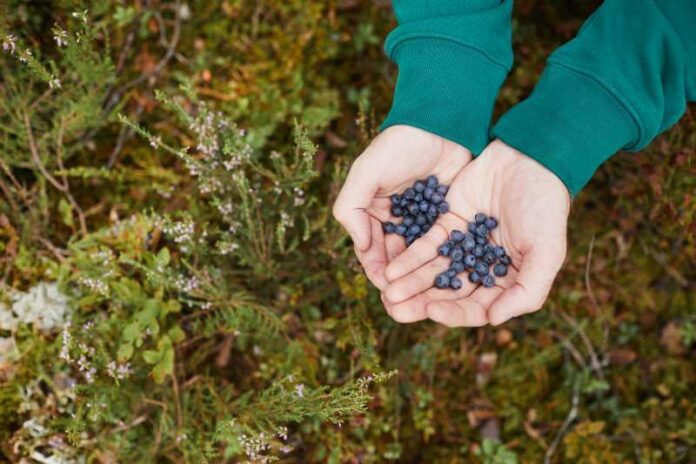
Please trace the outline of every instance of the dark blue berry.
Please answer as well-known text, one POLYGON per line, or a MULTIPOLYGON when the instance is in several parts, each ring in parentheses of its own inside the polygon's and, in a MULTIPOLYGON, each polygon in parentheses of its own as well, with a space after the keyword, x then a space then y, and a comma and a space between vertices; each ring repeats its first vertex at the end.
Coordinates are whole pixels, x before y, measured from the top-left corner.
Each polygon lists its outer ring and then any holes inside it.
POLYGON ((437 187, 436 192, 444 196, 447 194, 448 190, 449 187, 447 185, 441 184, 437 187))
POLYGON ((450 279, 446 273, 441 273, 436 276, 435 281, 434 283, 437 288, 444 289, 448 287, 450 283, 450 279))
POLYGON ((444 202, 444 197, 438 193, 437 192, 433 194, 431 198, 431 202, 435 204, 440 204, 443 200, 444 202))
POLYGON ((484 224, 487 218, 487 217, 485 214, 481 213, 477 213, 474 219, 476 224, 480 225, 484 224))
POLYGON ((494 286, 495 284, 495 278, 490 275, 486 275, 482 277, 481 281, 482 285, 486 288, 490 288, 494 286))
POLYGON ((391 234, 395 232, 395 228, 396 228, 395 224, 391 222, 385 222, 383 225, 383 231, 388 234, 391 234))
POLYGON ((443 244, 438 248, 438 254, 445 257, 449 256, 452 251, 452 248, 447 242, 443 244))
POLYGON ((413 235, 415 236, 419 234, 422 230, 420 226, 414 224, 410 226, 407 232, 408 235, 413 235))
POLYGON ((430 204, 428 209, 427 212, 428 215, 433 217, 437 217, 439 213, 436 205, 430 204))
POLYGON ((415 223, 421 226, 425 225, 428 221, 427 217, 423 214, 418 214, 416 217, 415 223))
POLYGON ((504 264, 498 263, 493 268, 493 272, 495 276, 499 277, 503 277, 507 275, 508 269, 504 264))
POLYGON ((461 242, 464 238, 464 233, 458 230, 453 230, 450 234, 450 239, 455 242, 461 242))
POLYGON ((459 261, 455 261, 451 263, 450 268, 451 269, 455 270, 457 274, 464 272, 465 268, 465 264, 463 262, 459 261))
POLYGON ((414 216, 408 215, 407 215, 403 217, 403 219, 402 223, 407 226, 410 226, 414 224, 415 223, 415 219, 414 216))
POLYGON ((487 227, 484 225, 478 225, 476 229, 476 235, 481 236, 486 236, 488 233, 489 232, 487 227))
POLYGON ((419 180, 414 183, 413 187, 416 192, 423 192, 426 187, 425 183, 423 181, 419 180))
POLYGON ((398 235, 402 236, 406 236, 406 233, 408 229, 408 227, 402 224, 398 224, 400 225, 396 225, 395 229, 395 233, 398 235))
POLYGON ((391 202, 392 206, 398 206, 401 200, 401 196, 398 194, 392 194, 390 197, 391 202))
POLYGON ((475 239, 467 237, 462 241, 462 246, 465 251, 470 251, 474 249, 476 245, 475 239))
POLYGON ((418 210, 425 213, 426 212, 427 212, 430 206, 430 203, 424 200, 419 203, 418 204, 418 210))
POLYGON ((473 223, 468 223, 467 229, 469 233, 475 234, 477 226, 476 224, 472 222, 473 223))
POLYGON ((490 244, 485 244, 484 247, 484 253, 493 253, 494 251, 494 245, 490 244))
POLYGON ((500 258, 500 263, 506 266, 510 266, 511 264, 511 258, 507 255, 505 255, 500 258))
POLYGON ((506 255, 505 249, 501 246, 495 246, 493 250, 494 253, 497 258, 501 258, 506 255))
POLYGON ((423 192, 423 198, 427 200, 430 200, 435 191, 433 188, 429 187, 427 187, 423 192))
POLYGON ((391 213, 393 216, 400 217, 403 215, 403 209, 399 206, 393 206, 391 209, 391 213))
POLYGON ((484 262, 485 262, 488 264, 492 264, 496 261, 496 257, 494 253, 490 252, 485 252, 483 258, 484 262))
POLYGON ((468 278, 470 282, 475 284, 480 282, 481 280, 481 276, 475 271, 468 274, 468 278))
POLYGON ((486 236, 476 235, 475 240, 476 243, 483 246, 487 244, 488 243, 488 239, 486 236))
POLYGON ((456 278, 456 274, 457 274, 456 270, 452 268, 451 268, 446 271, 446 275, 451 279, 456 278))
POLYGON ((436 176, 432 175, 430 175, 426 180, 427 187, 429 187, 434 188, 438 186, 439 182, 436 176))
POLYGON ((464 257, 464 251, 460 248, 458 247, 453 250, 452 251, 450 256, 453 261, 462 261, 464 257))
POLYGON ((484 262, 480 261, 474 266, 474 270, 480 275, 484 275, 488 274, 489 270, 489 269, 488 265, 484 262))
POLYGON ((419 202, 423 201, 423 197, 422 193, 417 193, 414 198, 413 201, 415 202, 419 202))
POLYGON ((446 214, 450 209, 449 205, 447 202, 443 202, 438 205, 438 212, 441 214, 446 214))
POLYGON ((431 226, 430 224, 426 223, 426 224, 421 227, 423 227, 423 231, 426 232, 430 230, 431 226))
POLYGON ((484 223, 486 227, 490 230, 491 230, 495 229, 498 225, 498 223, 497 219, 493 217, 488 217, 484 223))
POLYGON ((475 257, 482 257, 484 254, 484 250, 482 246, 481 245, 477 245, 473 248, 472 253, 475 257))
POLYGON ((469 254, 464 257, 463 264, 468 268, 472 268, 475 266, 476 262, 476 258, 473 254, 469 254))
POLYGON ((408 235, 405 239, 406 246, 410 246, 417 238, 416 236, 412 235, 408 235))
POLYGON ((450 283, 450 288, 454 290, 458 290, 462 288, 463 283, 462 282, 457 276, 451 278, 450 283))
POLYGON ((418 214, 419 210, 419 208, 417 204, 413 203, 409 203, 406 208, 409 213, 414 216, 418 214))
POLYGON ((403 197, 409 200, 412 200, 415 196, 416 195, 416 191, 412 188, 408 188, 404 191, 403 196, 403 197))
POLYGON ((465 235, 464 240, 471 239, 469 240, 474 240, 475 236, 474 234, 470 232, 466 232, 465 235))

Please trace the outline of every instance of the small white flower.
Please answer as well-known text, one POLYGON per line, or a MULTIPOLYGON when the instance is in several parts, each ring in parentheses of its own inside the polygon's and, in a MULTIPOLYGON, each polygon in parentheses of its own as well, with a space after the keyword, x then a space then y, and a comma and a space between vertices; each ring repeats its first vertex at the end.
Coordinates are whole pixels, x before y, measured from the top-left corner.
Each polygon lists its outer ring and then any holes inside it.
POLYGON ((2 47, 4 51, 13 54, 16 52, 16 43, 17 39, 16 36, 12 35, 7 35, 3 41, 2 47))
POLYGON ((53 38, 56 43, 59 47, 66 46, 67 46, 68 35, 67 31, 64 30, 56 26, 53 30, 54 34, 53 38))
POLYGON ((18 57, 19 61, 23 63, 27 63, 32 54, 31 50, 27 49, 22 52, 21 51, 18 57))
POLYGON ((61 88, 61 82, 60 80, 56 78, 52 78, 48 83, 50 88, 53 89, 57 88, 61 88))
POLYGON ((305 388, 304 384, 297 384, 295 388, 295 394, 300 398, 304 397, 304 388, 305 388))
POLYGON ((162 142, 162 138, 160 136, 156 136, 154 137, 150 137, 149 142, 150 146, 155 149, 157 149, 161 146, 162 142))

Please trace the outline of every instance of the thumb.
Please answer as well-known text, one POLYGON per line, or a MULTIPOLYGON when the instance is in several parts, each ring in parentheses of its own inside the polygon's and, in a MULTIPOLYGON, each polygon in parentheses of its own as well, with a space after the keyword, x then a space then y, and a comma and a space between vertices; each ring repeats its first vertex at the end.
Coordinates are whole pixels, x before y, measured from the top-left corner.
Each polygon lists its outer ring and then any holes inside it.
POLYGON ((333 209, 334 216, 348 232, 358 250, 363 251, 367 250, 371 243, 371 227, 370 216, 366 210, 370 206, 379 187, 378 183, 373 176, 363 174, 356 160, 335 202, 333 209))

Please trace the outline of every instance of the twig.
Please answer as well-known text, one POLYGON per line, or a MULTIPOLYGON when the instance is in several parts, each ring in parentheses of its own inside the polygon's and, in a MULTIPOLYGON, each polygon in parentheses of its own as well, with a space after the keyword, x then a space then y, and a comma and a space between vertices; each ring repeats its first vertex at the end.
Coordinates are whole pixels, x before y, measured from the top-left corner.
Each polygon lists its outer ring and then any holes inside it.
POLYGON ((136 426, 146 421, 148 416, 142 415, 135 419, 129 424, 124 424, 120 426, 115 428, 108 433, 113 434, 127 430, 136 426))
POLYGON ((69 188, 69 183, 63 162, 63 142, 65 127, 65 123, 64 119, 61 119, 61 123, 56 142, 57 162, 59 169, 63 172, 62 176, 63 184, 66 189, 66 194, 70 202, 78 217, 82 234, 86 236, 88 232, 87 228, 85 215, 80 206, 70 193, 69 188))
MULTIPOLYGON (((117 141, 117 142, 107 163, 106 166, 107 169, 112 169, 114 166, 122 150, 126 140, 132 135, 132 131, 129 127, 124 124, 121 127, 117 141)), ((143 104, 139 103, 136 110, 136 114, 135 119, 138 120, 142 113, 144 108, 143 104)))
POLYGON ((571 407, 561 427, 558 431, 546 452, 544 458, 544 464, 550 464, 552 458, 560 442, 573 422, 574 422, 578 415, 580 392, 580 382, 578 378, 575 382, 573 390, 573 395, 571 401, 571 407))
POLYGON ((47 239, 40 236, 39 241, 46 246, 46 248, 52 252, 54 256, 59 260, 57 261, 63 262, 65 259, 65 253, 54 245, 47 239))
POLYGON ((600 362, 596 352, 589 338, 583 328, 570 316, 560 309, 558 312, 565 321, 577 332, 588 351, 590 358, 590 364, 593 369, 601 380, 606 380, 602 369, 602 365, 600 362))
POLYGON ((183 426, 183 420, 180 399, 179 389, 176 372, 176 368, 172 374, 172 379, 173 389, 175 397, 176 417, 177 425, 180 430, 183 426))
POLYGON ((604 338, 602 346, 606 350, 607 346, 610 329, 605 312, 600 308, 593 291, 590 278, 590 272, 596 235, 593 235, 590 242, 587 255, 584 278, 585 282, 585 285, 588 295, 596 313, 599 315, 602 320, 603 328, 603 334, 604 338))

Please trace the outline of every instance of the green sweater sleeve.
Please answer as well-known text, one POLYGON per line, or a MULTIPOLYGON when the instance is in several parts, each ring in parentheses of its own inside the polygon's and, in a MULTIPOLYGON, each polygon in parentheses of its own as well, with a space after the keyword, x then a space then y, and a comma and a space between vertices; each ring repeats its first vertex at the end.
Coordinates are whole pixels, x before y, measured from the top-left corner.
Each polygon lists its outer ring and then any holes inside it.
POLYGON ((512 64, 510 15, 513 0, 394 0, 394 7, 398 25, 389 35, 385 43, 386 54, 399 66, 392 107, 381 129, 400 124, 418 127, 458 143, 478 155, 488 143, 493 106, 498 92, 512 64))
POLYGON ((654 137, 675 123, 685 112, 687 102, 696 100, 696 0, 606 0, 582 27, 576 38, 556 50, 551 56, 537 86, 529 98, 514 107, 499 120, 491 134, 540 162, 556 174, 574 195, 587 183, 597 168, 618 150, 637 151, 649 144, 654 137))

